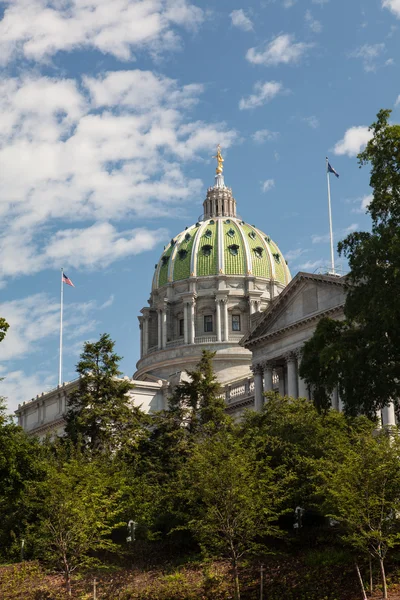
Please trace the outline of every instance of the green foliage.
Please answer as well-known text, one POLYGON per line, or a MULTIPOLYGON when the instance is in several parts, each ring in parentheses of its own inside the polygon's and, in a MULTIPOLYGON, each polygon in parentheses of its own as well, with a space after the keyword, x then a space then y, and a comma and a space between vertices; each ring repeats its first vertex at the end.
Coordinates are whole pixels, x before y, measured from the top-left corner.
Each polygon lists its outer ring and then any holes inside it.
POLYGON ((6 334, 9 327, 9 325, 4 318, 0 317, 0 342, 3 340, 6 334))
POLYGON ((108 334, 103 334, 96 343, 86 342, 76 369, 80 376, 79 387, 69 398, 69 409, 66 416, 66 435, 76 445, 81 444, 92 452, 113 452, 123 446, 136 445, 137 441, 136 431, 140 429, 141 417, 140 411, 130 406, 128 392, 133 387, 129 380, 121 380, 118 365, 121 358, 114 351, 114 343, 108 334))
POLYGON ((400 544, 400 525, 398 517, 400 512, 400 442, 397 434, 393 436, 384 431, 371 435, 357 433, 352 435, 344 452, 340 452, 340 460, 335 456, 331 456, 327 463, 323 486, 325 497, 326 510, 342 527, 341 536, 344 541, 357 552, 368 554, 379 561, 384 582, 385 577, 383 564, 388 550, 400 544))
POLYGON ((205 350, 202 350, 202 357, 195 370, 187 372, 189 380, 181 382, 175 389, 173 394, 169 400, 169 407, 171 414, 184 423, 190 433, 195 433, 201 428, 212 428, 213 430, 226 427, 230 420, 225 411, 225 403, 222 394, 222 388, 217 380, 213 368, 212 359, 216 354, 205 350))
POLYGON ((32 510, 37 516, 35 522, 29 525, 27 531, 28 544, 35 555, 64 575, 67 587, 69 591, 71 575, 77 568, 92 566, 99 563, 99 552, 117 552, 118 548, 111 538, 112 531, 121 525, 120 517, 123 510, 121 503, 123 480, 99 459, 88 460, 79 450, 68 453, 60 446, 55 456, 48 456, 46 463, 46 479, 27 490, 27 502, 32 510))
POLYGON ((246 554, 259 548, 262 536, 278 536, 279 532, 276 522, 282 489, 267 461, 260 463, 254 461, 252 453, 241 444, 232 432, 218 432, 214 436, 201 439, 196 444, 182 474, 183 478, 182 494, 187 502, 190 516, 187 525, 204 549, 213 555, 229 557, 232 567, 235 594, 235 598, 240 599, 238 567, 240 559, 246 554))

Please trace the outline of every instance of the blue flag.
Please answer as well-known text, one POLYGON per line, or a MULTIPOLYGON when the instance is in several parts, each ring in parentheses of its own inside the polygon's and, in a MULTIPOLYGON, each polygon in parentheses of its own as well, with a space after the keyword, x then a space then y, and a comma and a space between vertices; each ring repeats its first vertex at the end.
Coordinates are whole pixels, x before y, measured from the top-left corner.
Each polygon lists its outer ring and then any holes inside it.
POLYGON ((328 173, 333 173, 338 179, 339 177, 339 175, 335 169, 330 165, 329 161, 328 160, 327 167, 328 173))

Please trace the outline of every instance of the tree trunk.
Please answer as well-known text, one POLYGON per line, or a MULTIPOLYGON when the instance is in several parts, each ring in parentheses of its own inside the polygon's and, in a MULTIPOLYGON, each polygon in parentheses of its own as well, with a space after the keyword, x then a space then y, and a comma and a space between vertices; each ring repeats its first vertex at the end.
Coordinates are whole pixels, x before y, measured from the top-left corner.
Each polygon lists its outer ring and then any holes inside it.
POLYGON ((67 594, 70 596, 72 595, 71 584, 71 580, 70 573, 71 572, 67 571, 65 573, 65 582, 67 594))
POLYGON ((373 591, 373 579, 372 562, 372 558, 373 557, 369 556, 369 575, 370 580, 369 582, 370 594, 372 597, 373 591))
POLYGON ((383 599, 388 599, 387 590, 386 576, 385 574, 384 563, 382 558, 379 559, 380 563, 380 567, 382 580, 383 592, 383 599))
POLYGON ((362 591, 363 596, 363 600, 367 600, 367 598, 360 570, 357 563, 355 563, 355 567, 362 591))
POLYGON ((240 592, 239 577, 237 563, 235 558, 232 563, 233 576, 234 582, 234 600, 240 600, 240 592))

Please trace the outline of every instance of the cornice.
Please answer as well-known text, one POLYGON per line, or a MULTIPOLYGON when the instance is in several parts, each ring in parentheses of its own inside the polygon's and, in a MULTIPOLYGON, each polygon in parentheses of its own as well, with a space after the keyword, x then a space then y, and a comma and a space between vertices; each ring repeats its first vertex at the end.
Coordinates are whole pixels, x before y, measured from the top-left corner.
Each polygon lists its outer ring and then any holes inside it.
POLYGON ((344 303, 340 304, 335 307, 321 311, 312 315, 303 318, 283 328, 270 333, 267 333, 251 340, 252 341, 247 342, 245 341, 240 343, 246 348, 249 348, 264 340, 273 338, 282 335, 291 330, 300 329, 301 327, 314 321, 319 320, 324 316, 333 315, 333 314, 342 312, 344 308, 344 303))

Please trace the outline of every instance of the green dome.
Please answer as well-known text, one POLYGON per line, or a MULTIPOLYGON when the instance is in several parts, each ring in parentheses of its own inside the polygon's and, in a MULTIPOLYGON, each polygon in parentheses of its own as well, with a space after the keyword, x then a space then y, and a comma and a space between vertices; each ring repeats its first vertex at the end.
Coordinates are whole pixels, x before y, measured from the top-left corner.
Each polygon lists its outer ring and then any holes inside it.
POLYGON ((219 275, 244 276, 253 276, 276 281, 285 286, 292 279, 285 260, 276 244, 272 241, 270 237, 255 227, 246 223, 237 217, 216 217, 199 222, 186 229, 171 240, 170 244, 166 247, 156 268, 153 283, 153 290, 157 289, 170 283, 194 277, 206 277, 219 275))

